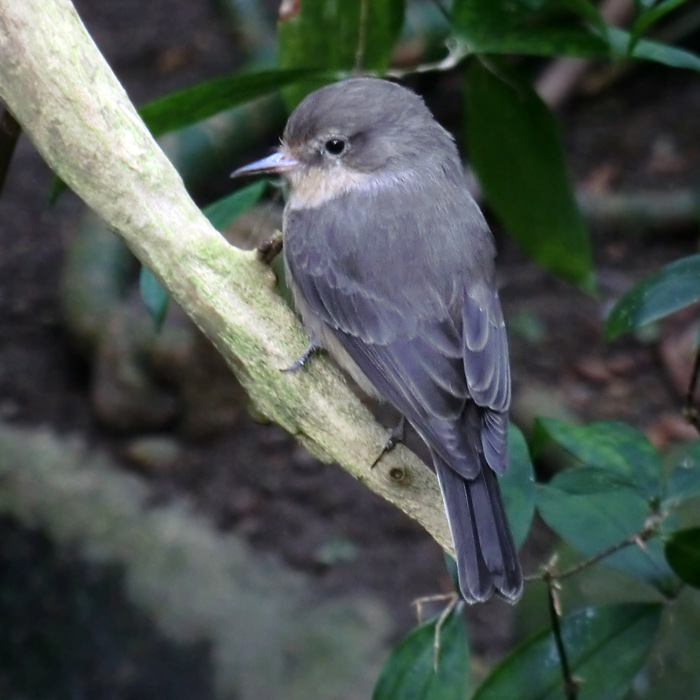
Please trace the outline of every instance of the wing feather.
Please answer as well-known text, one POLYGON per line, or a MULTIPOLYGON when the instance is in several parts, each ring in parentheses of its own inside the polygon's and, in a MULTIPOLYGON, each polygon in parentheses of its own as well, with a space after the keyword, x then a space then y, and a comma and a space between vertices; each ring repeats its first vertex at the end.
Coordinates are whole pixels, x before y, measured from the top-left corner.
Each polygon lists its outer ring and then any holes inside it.
POLYGON ((492 277, 493 251, 488 231, 472 200, 460 198, 459 193, 435 193, 433 210, 416 213, 401 206, 404 200, 384 191, 380 205, 373 205, 371 192, 365 195, 367 201, 351 210, 342 196, 330 206, 288 212, 285 218, 285 258, 299 306, 311 313, 331 333, 376 391, 408 418, 433 451, 463 477, 473 479, 482 468, 463 424, 466 404, 471 400, 482 409, 481 442, 486 461, 498 474, 504 471, 507 460, 505 444, 506 413, 510 398, 510 379, 505 328, 492 277), (485 257, 473 260, 469 254, 476 238, 485 257), (444 211, 453 202, 462 207, 459 212, 444 211), (452 221, 462 222, 455 233, 447 224, 452 221), (439 247, 446 246, 453 254, 445 256, 439 247))

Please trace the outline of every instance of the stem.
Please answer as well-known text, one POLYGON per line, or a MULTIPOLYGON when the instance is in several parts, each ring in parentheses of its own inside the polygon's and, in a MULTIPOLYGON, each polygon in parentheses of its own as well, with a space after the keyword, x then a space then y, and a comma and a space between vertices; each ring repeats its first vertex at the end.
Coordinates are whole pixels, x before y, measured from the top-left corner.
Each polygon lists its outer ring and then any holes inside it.
POLYGON ((560 613, 558 601, 556 597, 557 582, 553 576, 547 576, 545 579, 548 585, 548 608, 552 625, 552 630, 560 661, 564 689, 566 700, 577 700, 579 684, 572 674, 561 631, 560 620, 560 613))
POLYGON ((689 384, 682 410, 684 418, 700 432, 700 415, 697 409, 693 404, 694 395, 697 386, 698 376, 700 372, 700 347, 696 352, 693 367, 689 384))
POLYGON ((430 72, 437 72, 448 71, 454 69, 466 58, 472 54, 471 48, 464 42, 457 39, 452 39, 446 42, 448 54, 444 59, 436 62, 422 64, 405 69, 391 69, 384 72, 379 77, 393 78, 398 80, 403 79, 409 76, 430 72))
POLYGON ((358 40, 354 64, 354 70, 357 72, 361 72, 364 61, 366 45, 366 38, 368 18, 368 4, 369 0, 361 0, 359 25, 358 40))
POLYGON ((640 546, 656 533, 658 526, 665 516, 661 514, 652 514, 648 518, 641 530, 611 545, 598 553, 580 561, 561 572, 557 572, 549 565, 541 572, 525 577, 525 582, 553 580, 557 582, 576 574, 584 569, 633 544, 640 546))
POLYGON ((437 674, 439 662, 440 642, 441 630, 446 620, 456 607, 460 599, 458 595, 453 594, 448 604, 442 612, 436 624, 433 645, 433 654, 434 652, 433 665, 434 670, 437 674))

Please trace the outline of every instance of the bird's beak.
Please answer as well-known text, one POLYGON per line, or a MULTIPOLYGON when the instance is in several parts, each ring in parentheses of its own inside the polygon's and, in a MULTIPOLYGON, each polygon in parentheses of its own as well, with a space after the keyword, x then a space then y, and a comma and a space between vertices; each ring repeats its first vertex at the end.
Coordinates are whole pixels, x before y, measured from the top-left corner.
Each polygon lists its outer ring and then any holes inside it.
POLYGON ((271 173, 280 174, 291 171, 299 165, 298 161, 282 152, 276 152, 268 157, 241 167, 231 173, 232 178, 243 176, 265 174, 271 173))

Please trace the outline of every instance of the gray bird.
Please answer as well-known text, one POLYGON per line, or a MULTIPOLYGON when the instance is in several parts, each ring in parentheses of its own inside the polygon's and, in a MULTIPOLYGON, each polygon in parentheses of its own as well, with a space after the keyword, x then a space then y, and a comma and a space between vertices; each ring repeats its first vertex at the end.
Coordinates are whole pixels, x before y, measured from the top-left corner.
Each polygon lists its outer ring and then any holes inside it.
POLYGON ((237 170, 232 175, 282 173, 290 185, 283 223, 284 257, 287 275, 300 317, 310 336, 310 345, 296 366, 303 364, 313 350, 323 346, 365 391, 390 403, 406 418, 429 447, 441 488, 456 553, 462 596, 471 603, 487 600, 494 592, 515 603, 522 593, 522 574, 497 481, 507 468, 507 431, 511 386, 506 333, 494 277, 495 246, 483 215, 468 192, 458 152, 451 135, 438 124, 420 97, 404 87, 380 79, 356 78, 329 85, 309 95, 289 117, 278 153, 237 170))

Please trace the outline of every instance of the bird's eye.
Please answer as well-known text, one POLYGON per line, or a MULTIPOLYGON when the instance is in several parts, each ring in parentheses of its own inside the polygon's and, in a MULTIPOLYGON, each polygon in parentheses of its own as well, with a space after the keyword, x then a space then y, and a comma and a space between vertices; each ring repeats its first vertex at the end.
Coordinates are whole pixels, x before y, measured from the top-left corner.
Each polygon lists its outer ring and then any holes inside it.
POLYGON ((346 147, 346 143, 344 140, 337 138, 330 138, 325 144, 325 149, 329 154, 334 155, 338 155, 342 154, 346 147))

